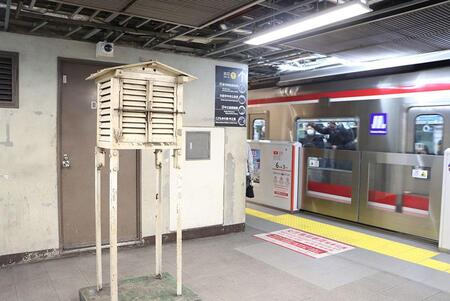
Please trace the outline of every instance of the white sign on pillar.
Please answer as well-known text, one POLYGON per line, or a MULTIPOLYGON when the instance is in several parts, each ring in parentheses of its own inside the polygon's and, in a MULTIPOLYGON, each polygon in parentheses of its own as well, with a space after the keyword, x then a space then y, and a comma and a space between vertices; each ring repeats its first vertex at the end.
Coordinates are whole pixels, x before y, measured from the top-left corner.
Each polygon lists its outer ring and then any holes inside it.
POLYGON ((444 154, 444 158, 442 191, 441 214, 440 227, 439 244, 439 248, 445 251, 450 251, 450 149, 447 149, 444 154))

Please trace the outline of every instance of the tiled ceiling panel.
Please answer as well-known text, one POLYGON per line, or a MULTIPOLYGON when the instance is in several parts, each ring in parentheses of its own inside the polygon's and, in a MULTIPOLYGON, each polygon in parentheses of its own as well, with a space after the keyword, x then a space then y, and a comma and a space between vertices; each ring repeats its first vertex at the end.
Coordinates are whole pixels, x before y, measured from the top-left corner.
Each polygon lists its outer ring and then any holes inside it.
POLYGON ((115 11, 118 11, 124 8, 131 1, 129 0, 110 0, 104 1, 106 0, 65 0, 62 2, 67 3, 69 3, 77 5, 86 7, 90 7, 99 9, 115 11))
POLYGON ((449 48, 450 42, 450 3, 447 1, 441 4, 414 11, 342 29, 295 40, 285 44, 306 50, 339 57, 352 60, 368 60, 420 53, 437 51, 449 48))
POLYGON ((199 26, 208 22, 233 10, 252 2, 252 0, 138 0, 125 11, 128 13, 170 22, 195 26, 199 26))

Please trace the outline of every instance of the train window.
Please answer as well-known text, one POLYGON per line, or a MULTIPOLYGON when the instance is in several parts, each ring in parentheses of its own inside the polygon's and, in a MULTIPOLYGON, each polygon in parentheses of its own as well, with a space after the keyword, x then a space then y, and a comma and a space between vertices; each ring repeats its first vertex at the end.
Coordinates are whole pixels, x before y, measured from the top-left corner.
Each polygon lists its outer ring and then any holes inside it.
POLYGON ((297 141, 301 142, 304 147, 327 148, 334 149, 357 150, 358 120, 355 118, 322 118, 320 119, 296 119, 296 135, 297 141))
POLYGON ((421 154, 438 155, 443 155, 443 128, 444 122, 442 116, 437 114, 424 114, 416 117, 415 122, 415 128, 414 147, 415 153, 421 154))
POLYGON ((253 122, 253 140, 264 140, 266 137, 266 121, 263 119, 254 119, 253 122))

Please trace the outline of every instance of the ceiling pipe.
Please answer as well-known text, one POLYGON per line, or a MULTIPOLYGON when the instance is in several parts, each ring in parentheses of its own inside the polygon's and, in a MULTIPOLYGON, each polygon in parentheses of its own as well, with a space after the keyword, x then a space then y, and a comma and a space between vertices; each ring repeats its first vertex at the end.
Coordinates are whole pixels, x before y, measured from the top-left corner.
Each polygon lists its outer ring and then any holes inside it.
POLYGON ((193 32, 199 29, 202 29, 232 16, 240 12, 248 9, 256 5, 265 1, 266 0, 257 0, 238 8, 232 11, 214 19, 197 28, 191 29, 177 35, 173 37, 160 42, 152 46, 151 48, 154 48, 177 38, 193 32))

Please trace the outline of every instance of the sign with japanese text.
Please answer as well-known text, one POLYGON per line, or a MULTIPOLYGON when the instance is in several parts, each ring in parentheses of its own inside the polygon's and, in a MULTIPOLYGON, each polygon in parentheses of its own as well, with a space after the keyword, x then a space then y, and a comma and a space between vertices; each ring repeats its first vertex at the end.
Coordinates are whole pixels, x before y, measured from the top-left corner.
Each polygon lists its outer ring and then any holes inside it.
POLYGON ((246 70, 239 68, 235 68, 220 66, 216 66, 215 85, 215 126, 234 127, 246 127, 247 111, 247 105, 248 75, 246 70))

